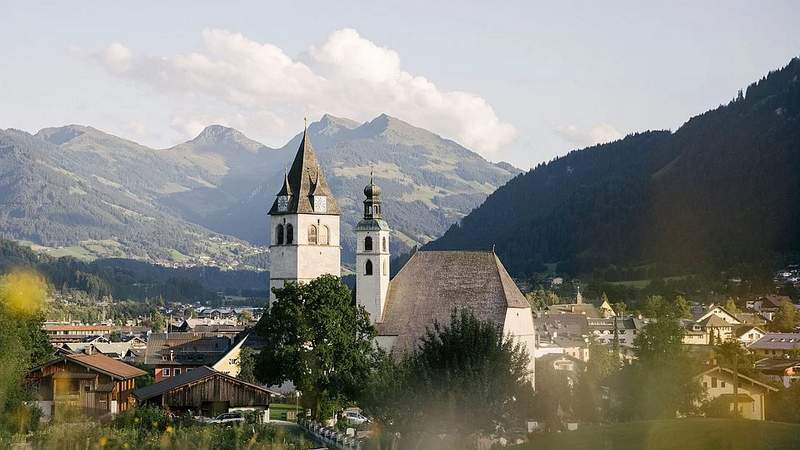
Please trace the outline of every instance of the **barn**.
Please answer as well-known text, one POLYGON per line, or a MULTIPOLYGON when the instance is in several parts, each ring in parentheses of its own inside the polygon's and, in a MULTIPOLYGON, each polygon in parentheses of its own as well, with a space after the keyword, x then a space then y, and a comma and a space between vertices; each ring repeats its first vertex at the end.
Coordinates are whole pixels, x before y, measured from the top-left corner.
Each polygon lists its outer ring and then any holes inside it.
POLYGON ((212 417, 232 409, 246 409, 265 410, 269 408, 271 391, 263 387, 248 383, 206 366, 202 366, 172 377, 168 378, 163 381, 135 390, 132 394, 139 405, 149 404, 158 406, 176 413, 189 412, 193 415, 212 417))

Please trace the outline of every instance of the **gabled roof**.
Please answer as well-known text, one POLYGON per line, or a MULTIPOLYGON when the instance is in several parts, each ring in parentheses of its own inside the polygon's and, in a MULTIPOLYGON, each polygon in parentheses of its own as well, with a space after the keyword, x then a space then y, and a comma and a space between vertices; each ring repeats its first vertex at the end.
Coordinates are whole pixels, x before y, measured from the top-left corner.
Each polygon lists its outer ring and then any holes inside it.
MULTIPOLYGON (((754 379, 738 373, 738 377, 747 381, 755 385, 757 385, 769 391, 777 392, 779 389, 754 379)), ((730 369, 719 366, 715 366, 696 375, 698 377, 714 372, 724 372, 733 377, 735 373, 730 369)))
POLYGON ((157 383, 134 390, 132 393, 140 402, 163 394, 171 390, 211 377, 221 377, 233 382, 270 394, 276 394, 272 391, 260 386, 245 382, 206 366, 202 366, 169 378, 157 383))
POLYGON ((101 354, 88 354, 79 353, 75 354, 65 354, 33 369, 33 371, 59 363, 69 361, 119 380, 124 380, 146 375, 146 372, 123 362, 106 356, 101 354))
MULTIPOLYGON (((734 325, 737 325, 741 323, 739 319, 733 314, 728 311, 720 305, 711 305, 704 314, 697 318, 697 322, 702 322, 712 316, 720 317, 715 312, 717 309, 730 318, 735 321, 734 325)), ((721 326, 719 325, 710 325, 713 326, 721 326)))
POLYGON ((314 152, 307 129, 305 129, 299 148, 289 172, 278 195, 284 195, 287 191, 291 194, 287 211, 278 211, 276 198, 269 212, 270 215, 293 214, 318 214, 339 215, 340 211, 335 199, 329 187, 325 176, 314 152), (311 195, 326 196, 326 212, 314 211, 311 199, 311 195))
POLYGON ((218 360, 220 356, 226 353, 231 345, 231 338, 211 334, 191 332, 174 332, 172 333, 153 333, 148 340, 145 356, 145 364, 150 366, 162 364, 177 365, 183 364, 192 365, 199 365, 212 364, 218 360), (173 359, 169 359, 171 350, 173 359))
POLYGON ((502 328, 508 308, 525 308, 530 315, 530 306, 493 251, 416 251, 390 283, 384 313, 378 324, 378 335, 397 336, 392 348, 402 352, 415 349, 418 340, 433 323, 449 324, 451 312, 464 308, 471 310, 478 318, 494 323, 502 328))

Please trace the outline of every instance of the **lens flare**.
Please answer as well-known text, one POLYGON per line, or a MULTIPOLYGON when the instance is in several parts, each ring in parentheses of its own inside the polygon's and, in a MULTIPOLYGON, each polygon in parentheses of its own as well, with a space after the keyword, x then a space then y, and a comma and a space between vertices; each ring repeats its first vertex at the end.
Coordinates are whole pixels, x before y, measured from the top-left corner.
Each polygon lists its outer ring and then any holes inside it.
POLYGON ((13 312, 23 314, 33 314, 41 310, 44 304, 47 292, 47 285, 44 278, 36 272, 31 270, 15 270, 0 277, 0 301, 4 302, 9 309, 13 312))

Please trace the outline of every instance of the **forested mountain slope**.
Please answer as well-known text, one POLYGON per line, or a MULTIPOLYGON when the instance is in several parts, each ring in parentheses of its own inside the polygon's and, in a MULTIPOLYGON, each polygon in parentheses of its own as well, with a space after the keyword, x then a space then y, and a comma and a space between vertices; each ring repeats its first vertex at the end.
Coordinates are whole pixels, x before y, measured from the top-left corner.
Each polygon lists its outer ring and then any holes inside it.
POLYGON ((715 270, 754 264, 765 264, 800 253, 800 59, 795 58, 784 68, 751 85, 733 101, 689 120, 675 132, 653 131, 631 135, 619 141, 575 151, 533 169, 497 190, 478 208, 446 232, 444 236, 426 246, 431 249, 496 248, 511 272, 522 277, 540 270, 543 263, 558 263, 566 272, 583 273, 613 265, 627 267, 657 263, 666 271, 715 270))

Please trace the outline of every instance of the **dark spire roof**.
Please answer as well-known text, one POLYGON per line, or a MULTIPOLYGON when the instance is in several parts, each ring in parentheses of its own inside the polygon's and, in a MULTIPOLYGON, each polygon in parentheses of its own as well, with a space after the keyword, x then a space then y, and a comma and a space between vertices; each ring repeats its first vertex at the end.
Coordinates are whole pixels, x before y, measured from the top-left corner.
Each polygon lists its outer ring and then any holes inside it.
POLYGON ((284 171, 284 181, 281 189, 277 195, 280 196, 287 196, 292 194, 291 188, 289 184, 288 177, 288 173, 284 171))
POLYGON ((336 202, 335 198, 331 192, 311 144, 310 137, 307 129, 304 129, 303 136, 296 155, 288 174, 285 178, 284 186, 278 194, 283 196, 285 187, 290 195, 288 211, 279 212, 277 208, 277 198, 270 209, 269 214, 319 214, 319 211, 314 211, 311 196, 314 195, 327 197, 326 211, 321 214, 339 215, 340 211, 336 202))

